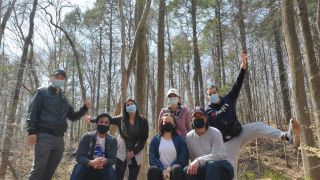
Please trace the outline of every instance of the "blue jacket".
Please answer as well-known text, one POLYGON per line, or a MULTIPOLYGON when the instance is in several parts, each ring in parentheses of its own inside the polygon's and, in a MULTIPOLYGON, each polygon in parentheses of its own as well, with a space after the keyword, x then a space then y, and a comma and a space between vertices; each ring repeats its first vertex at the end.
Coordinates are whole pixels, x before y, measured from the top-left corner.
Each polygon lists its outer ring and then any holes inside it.
MULTIPOLYGON (((86 165, 90 162, 88 161, 93 160, 95 145, 96 147, 97 135, 97 131, 92 131, 83 135, 80 141, 77 152, 76 158, 77 162, 86 165)), ((107 163, 103 166, 112 166, 115 162, 117 151, 117 140, 113 137, 111 135, 107 134, 105 138, 105 158, 107 159, 107 163)))
POLYGON ((205 112, 208 118, 208 124, 213 127, 217 128, 222 134, 224 142, 225 142, 240 134, 242 127, 240 123, 237 118, 236 111, 236 102, 242 86, 245 75, 245 69, 241 69, 236 81, 233 86, 231 90, 225 95, 221 97, 220 96, 221 102, 222 103, 216 104, 211 103, 205 108, 205 112))
MULTIPOLYGON (((173 143, 177 152, 177 159, 172 162, 171 165, 172 166, 176 164, 178 164, 182 166, 183 167, 187 165, 188 163, 188 151, 187 147, 186 142, 183 136, 179 135, 177 135, 172 137, 173 143)), ((157 166, 160 170, 164 170, 165 168, 161 162, 160 159, 159 149, 161 137, 162 136, 156 135, 155 135, 151 141, 149 148, 149 162, 150 166, 157 166)))

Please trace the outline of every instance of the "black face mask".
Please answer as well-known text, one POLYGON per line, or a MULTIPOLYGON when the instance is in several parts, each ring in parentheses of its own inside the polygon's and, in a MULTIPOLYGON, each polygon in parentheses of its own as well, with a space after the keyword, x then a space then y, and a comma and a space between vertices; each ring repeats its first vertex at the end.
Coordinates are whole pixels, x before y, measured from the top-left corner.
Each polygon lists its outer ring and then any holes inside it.
POLYGON ((199 129, 204 127, 205 123, 204 118, 198 118, 193 120, 191 125, 193 129, 199 129))
POLYGON ((172 124, 170 123, 166 123, 161 125, 161 129, 165 131, 166 132, 172 132, 174 128, 172 124))
POLYGON ((101 134, 106 134, 109 130, 109 126, 102 125, 98 125, 97 128, 98 132, 101 134))

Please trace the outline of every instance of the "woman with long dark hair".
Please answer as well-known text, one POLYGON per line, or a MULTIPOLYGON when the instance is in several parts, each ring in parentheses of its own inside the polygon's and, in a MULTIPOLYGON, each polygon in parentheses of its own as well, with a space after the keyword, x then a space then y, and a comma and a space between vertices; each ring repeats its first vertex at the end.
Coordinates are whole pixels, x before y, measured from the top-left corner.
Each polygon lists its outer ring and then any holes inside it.
POLYGON ((160 118, 160 129, 159 134, 155 135, 152 140, 149 147, 149 161, 150 167, 148 171, 147 180, 160 180, 167 179, 176 180, 180 180, 184 179, 183 169, 188 163, 188 152, 186 143, 184 137, 180 135, 176 132, 176 120, 173 114, 169 113, 164 113, 160 118))
POLYGON ((140 166, 143 160, 143 155, 142 151, 145 145, 148 138, 148 133, 149 129, 147 120, 139 114, 138 108, 136 103, 133 99, 129 99, 123 103, 122 112, 122 116, 112 118, 111 123, 117 125, 119 129, 120 135, 118 138, 118 148, 116 162, 116 169, 115 167, 116 175, 116 180, 123 180, 124 174, 128 165, 129 171, 129 175, 128 180, 136 180, 139 172, 140 166))

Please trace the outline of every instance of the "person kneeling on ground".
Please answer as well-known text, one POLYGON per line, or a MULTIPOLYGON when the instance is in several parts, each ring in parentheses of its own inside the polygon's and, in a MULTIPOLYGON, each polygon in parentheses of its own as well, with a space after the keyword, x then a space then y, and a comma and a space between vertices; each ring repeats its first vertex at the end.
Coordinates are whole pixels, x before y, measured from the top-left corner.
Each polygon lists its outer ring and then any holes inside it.
POLYGON ((198 106, 192 113, 191 126, 194 129, 188 133, 186 137, 187 145, 190 155, 192 161, 189 166, 184 167, 184 171, 188 180, 230 180, 234 178, 233 168, 231 163, 228 157, 225 152, 224 148, 224 144, 221 132, 217 128, 209 127, 207 123, 207 119, 203 108, 198 106))
POLYGON ((188 153, 187 146, 185 140, 183 136, 178 134, 176 130, 177 126, 176 121, 174 114, 170 113, 164 113, 160 118, 160 129, 159 134, 155 135, 152 140, 149 147, 149 160, 150 168, 148 169, 147 180, 161 180, 166 179, 177 180, 181 180, 185 179, 183 171, 183 167, 188 164, 188 153))
POLYGON ((104 113, 97 116, 95 120, 95 126, 97 129, 97 131, 92 131, 87 133, 83 135, 80 141, 76 157, 77 163, 74 168, 71 176, 70 180, 83 180, 88 179, 93 180, 116 180, 115 172, 112 166, 115 162, 117 150, 117 140, 107 133, 109 129, 111 117, 108 114, 104 113))

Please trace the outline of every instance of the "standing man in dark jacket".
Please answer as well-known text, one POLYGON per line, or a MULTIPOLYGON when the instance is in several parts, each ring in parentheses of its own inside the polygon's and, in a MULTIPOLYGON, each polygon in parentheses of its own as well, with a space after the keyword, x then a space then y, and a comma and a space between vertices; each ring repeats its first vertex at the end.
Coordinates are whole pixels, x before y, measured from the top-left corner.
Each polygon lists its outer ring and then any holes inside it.
POLYGON ((298 146, 300 141, 299 136, 300 131, 299 126, 295 119, 291 119, 288 132, 283 132, 280 130, 267 125, 261 122, 254 122, 249 124, 241 125, 237 118, 236 111, 236 102, 241 89, 242 84, 245 77, 246 68, 247 60, 247 55, 241 52, 242 60, 242 64, 241 69, 236 81, 233 86, 231 90, 224 96, 220 96, 220 93, 218 89, 215 85, 211 85, 207 90, 207 99, 209 100, 209 104, 206 108, 205 112, 208 119, 209 125, 216 128, 221 132, 224 142, 225 149, 228 155, 234 164, 234 179, 237 179, 237 168, 240 148, 244 146, 251 141, 257 138, 262 137, 269 137, 284 140, 290 141, 291 144, 298 146))
POLYGON ((70 180, 83 180, 88 179, 101 180, 116 180, 115 172, 112 166, 115 163, 117 151, 117 140, 107 133, 109 130, 111 117, 108 114, 104 113, 97 116, 95 120, 95 126, 97 129, 97 131, 92 131, 85 134, 82 137, 79 144, 77 154, 77 160, 78 164, 74 168, 70 180))
POLYGON ((29 180, 47 180, 51 179, 62 157, 64 150, 64 142, 63 138, 64 134, 67 129, 67 125, 66 118, 67 118, 73 121, 80 119, 92 105, 88 99, 79 111, 75 112, 65 96, 64 96, 61 88, 63 87, 66 79, 66 73, 62 70, 57 70, 52 73, 50 80, 50 85, 51 86, 37 89, 33 95, 29 108, 27 120, 28 142, 31 145, 35 145, 34 150, 34 159, 32 168, 29 175, 29 180))

